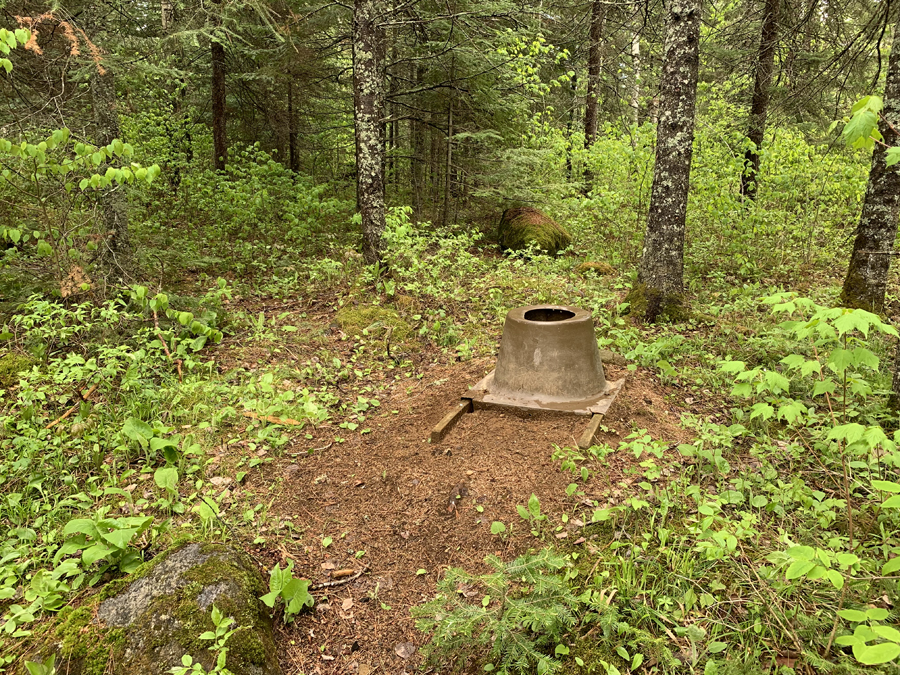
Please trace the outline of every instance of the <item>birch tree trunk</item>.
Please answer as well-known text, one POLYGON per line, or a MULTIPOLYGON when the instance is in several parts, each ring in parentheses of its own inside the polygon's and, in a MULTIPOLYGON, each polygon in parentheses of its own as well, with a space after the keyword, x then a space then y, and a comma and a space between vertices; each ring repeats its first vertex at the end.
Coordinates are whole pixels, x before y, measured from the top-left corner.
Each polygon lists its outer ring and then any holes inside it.
POLYGON ((766 0, 762 25, 748 128, 747 138, 753 145, 745 151, 744 170, 741 177, 741 194, 750 198, 755 198, 760 167, 760 157, 759 152, 764 139, 774 63, 775 50, 778 36, 779 8, 780 0, 766 0))
MULTIPOLYGON (((900 166, 886 167, 886 146, 876 143, 873 153, 867 189, 849 266, 840 298, 845 306, 866 309, 877 313, 883 310, 889 268, 897 232, 900 209, 900 166)), ((885 85, 884 106, 878 128, 887 147, 900 145, 900 56, 900 20, 895 26, 885 85)))
POLYGON ((384 60, 385 32, 378 22, 379 3, 374 0, 355 0, 353 18, 353 43, 352 48, 357 177, 357 201, 362 220, 363 241, 363 253, 365 261, 370 264, 380 261, 383 249, 383 234, 385 226, 385 156, 384 107, 384 60))
POLYGON ((211 41, 212 76, 212 99, 211 103, 213 120, 214 168, 218 171, 225 171, 227 159, 226 109, 225 56, 225 50, 223 44, 217 41, 211 41))
POLYGON ((699 59, 699 37, 702 0, 674 0, 670 10, 660 90, 660 116, 657 134, 656 158, 649 213, 637 284, 630 295, 633 311, 651 322, 662 319, 677 320, 681 314, 683 303, 683 254, 685 231, 685 219, 690 175, 699 59))
MULTIPOLYGON (((99 202, 101 220, 105 233, 98 250, 97 261, 104 267, 106 272, 119 276, 126 274, 131 265, 133 252, 130 239, 126 196, 121 186, 100 191, 99 202)), ((90 78, 90 87, 97 144, 107 145, 120 136, 114 73, 107 67, 101 72, 100 67, 96 67, 90 78)), ((102 166, 98 170, 105 170, 102 166)))
POLYGON ((631 53, 633 74, 632 76, 630 106, 632 109, 632 122, 636 127, 640 122, 640 103, 641 85, 640 87, 641 73, 640 38, 639 26, 635 25, 632 35, 631 53))
MULTIPOLYGON (((585 102, 585 150, 590 149, 596 139, 598 127, 598 118, 602 65, 602 39, 605 16, 605 8, 603 0, 592 0, 589 39, 587 91, 585 102)), ((592 188, 593 176, 588 165, 584 171, 585 194, 589 193, 592 188)))

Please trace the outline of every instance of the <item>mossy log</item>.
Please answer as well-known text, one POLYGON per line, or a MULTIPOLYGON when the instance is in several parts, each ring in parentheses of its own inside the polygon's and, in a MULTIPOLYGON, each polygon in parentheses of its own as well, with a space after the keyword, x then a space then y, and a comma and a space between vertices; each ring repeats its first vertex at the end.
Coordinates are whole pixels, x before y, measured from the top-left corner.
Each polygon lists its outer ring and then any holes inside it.
POLYGON ((498 229, 498 238, 501 250, 520 251, 534 245, 541 251, 550 255, 555 255, 570 245, 572 241, 571 235, 560 225, 540 211, 530 207, 519 207, 505 210, 502 214, 498 229))

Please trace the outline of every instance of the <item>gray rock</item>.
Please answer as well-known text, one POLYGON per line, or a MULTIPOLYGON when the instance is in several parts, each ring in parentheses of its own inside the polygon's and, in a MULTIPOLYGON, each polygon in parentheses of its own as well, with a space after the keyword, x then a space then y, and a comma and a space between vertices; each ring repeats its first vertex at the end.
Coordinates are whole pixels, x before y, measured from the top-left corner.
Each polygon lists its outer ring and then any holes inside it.
POLYGON ((626 366, 629 362, 621 355, 606 349, 601 349, 599 350, 601 361, 602 363, 622 367, 626 366))
POLYGON ((176 665, 181 665, 181 657, 187 653, 210 670, 214 664, 215 654, 207 649, 211 643, 199 640, 200 633, 214 629, 210 616, 213 603, 226 615, 236 619, 232 627, 238 629, 227 642, 228 652, 227 667, 236 675, 282 675, 277 661, 271 618, 259 599, 267 590, 256 568, 243 553, 224 545, 191 543, 167 554, 150 568, 148 572, 125 587, 122 591, 100 603, 96 614, 98 622, 107 628, 123 630, 121 653, 111 661, 115 675, 161 675, 176 665))

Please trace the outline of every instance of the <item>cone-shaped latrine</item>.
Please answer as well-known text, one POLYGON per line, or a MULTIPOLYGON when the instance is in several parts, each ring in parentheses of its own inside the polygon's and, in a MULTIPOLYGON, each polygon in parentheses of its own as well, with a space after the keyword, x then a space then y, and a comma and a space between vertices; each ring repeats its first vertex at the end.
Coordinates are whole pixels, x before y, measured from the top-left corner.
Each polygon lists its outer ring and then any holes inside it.
POLYGON ((591 416, 591 422, 578 441, 579 448, 589 448, 593 442, 603 418, 624 385, 625 379, 607 383, 596 340, 591 313, 578 307, 548 305, 520 307, 509 311, 506 318, 496 369, 471 388, 454 409, 450 410, 431 432, 430 442, 439 443, 466 412, 494 408, 533 411, 552 411, 591 416))
POLYGON ((617 392, 621 382, 611 384, 606 381, 594 331, 591 313, 581 308, 568 306, 545 305, 515 308, 507 313, 496 369, 474 387, 471 393, 474 401, 492 405, 565 411, 588 414, 605 412, 617 392))
POLYGON ((549 401, 567 401, 588 399, 602 394, 607 386, 594 332, 591 314, 582 308, 559 306, 528 306, 514 309, 507 314, 491 393, 542 399, 549 401))

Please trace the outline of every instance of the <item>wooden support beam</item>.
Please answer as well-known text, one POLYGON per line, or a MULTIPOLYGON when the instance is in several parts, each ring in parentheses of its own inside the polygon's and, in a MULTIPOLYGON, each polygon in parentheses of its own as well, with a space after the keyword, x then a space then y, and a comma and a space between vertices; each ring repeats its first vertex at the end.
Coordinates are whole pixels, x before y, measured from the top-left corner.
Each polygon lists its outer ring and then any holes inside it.
POLYGON ((432 443, 440 443, 444 438, 452 429, 461 417, 465 414, 473 411, 472 399, 462 399, 453 410, 448 413, 433 429, 428 440, 432 443))
POLYGON ((594 438, 600 426, 604 416, 603 414, 593 414, 590 422, 587 428, 578 441, 578 447, 581 449, 587 449, 593 445, 594 438))

